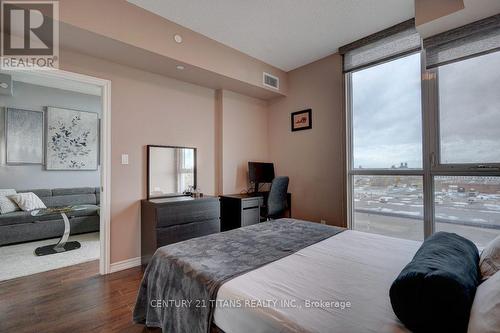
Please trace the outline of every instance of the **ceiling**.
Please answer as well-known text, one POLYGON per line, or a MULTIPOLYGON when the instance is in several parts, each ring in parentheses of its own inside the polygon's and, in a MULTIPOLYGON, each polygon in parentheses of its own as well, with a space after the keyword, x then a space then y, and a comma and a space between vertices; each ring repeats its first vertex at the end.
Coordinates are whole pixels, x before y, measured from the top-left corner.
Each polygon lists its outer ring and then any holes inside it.
POLYGON ((335 52, 341 46, 406 20, 414 17, 414 0, 243 0, 127 0, 130 2, 174 22, 283 70, 288 71, 312 62, 335 52))

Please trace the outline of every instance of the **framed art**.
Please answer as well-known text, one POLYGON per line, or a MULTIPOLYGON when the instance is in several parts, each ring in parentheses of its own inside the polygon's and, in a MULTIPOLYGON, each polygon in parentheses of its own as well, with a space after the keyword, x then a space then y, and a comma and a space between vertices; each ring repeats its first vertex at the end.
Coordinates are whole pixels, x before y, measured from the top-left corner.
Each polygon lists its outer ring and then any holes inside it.
POLYGON ((52 107, 47 107, 47 124, 46 147, 46 170, 97 170, 98 166, 99 150, 99 117, 97 113, 52 107))
POLYGON ((311 129, 312 127, 312 109, 307 109, 302 111, 294 112, 291 115, 291 130, 293 131, 297 131, 311 129))
POLYGON ((5 119, 6 145, 6 160, 7 164, 43 164, 43 150, 44 120, 43 111, 35 111, 10 108, 6 108, 5 119))

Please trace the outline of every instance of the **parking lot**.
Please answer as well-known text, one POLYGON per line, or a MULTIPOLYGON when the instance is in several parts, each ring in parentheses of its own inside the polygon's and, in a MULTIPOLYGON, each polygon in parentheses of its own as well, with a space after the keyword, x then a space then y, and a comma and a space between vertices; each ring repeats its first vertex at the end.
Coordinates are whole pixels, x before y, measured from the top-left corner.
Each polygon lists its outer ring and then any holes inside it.
MULTIPOLYGON (((418 185, 404 184, 397 186, 373 186, 369 184, 355 187, 354 195, 355 229, 383 234, 391 236, 419 240, 423 240, 423 206, 422 189, 418 185)), ((455 232, 472 240, 479 246, 484 246, 491 240, 500 234, 500 193, 483 193, 476 191, 458 191, 456 186, 451 186, 451 190, 442 191, 435 191, 435 211, 436 231, 442 231, 455 232)))

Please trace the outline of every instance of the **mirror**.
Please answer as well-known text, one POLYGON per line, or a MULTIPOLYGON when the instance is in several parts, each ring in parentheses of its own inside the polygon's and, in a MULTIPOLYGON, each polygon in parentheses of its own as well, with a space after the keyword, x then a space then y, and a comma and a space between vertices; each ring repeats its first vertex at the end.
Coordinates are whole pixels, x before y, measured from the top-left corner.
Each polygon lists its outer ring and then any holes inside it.
POLYGON ((148 198, 155 198, 181 195, 192 188, 196 188, 196 148, 178 147, 167 146, 147 145, 148 151, 147 150, 148 159, 148 198))

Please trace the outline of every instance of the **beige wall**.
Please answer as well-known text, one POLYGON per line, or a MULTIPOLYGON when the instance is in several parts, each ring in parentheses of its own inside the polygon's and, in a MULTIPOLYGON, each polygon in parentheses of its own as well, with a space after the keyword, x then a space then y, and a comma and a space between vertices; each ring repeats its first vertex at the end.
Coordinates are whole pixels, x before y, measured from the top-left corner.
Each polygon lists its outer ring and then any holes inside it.
POLYGON ((417 26, 421 25, 439 18, 450 14, 460 10, 464 9, 464 0, 438 0, 440 1, 432 0, 415 0, 415 22, 417 26))
MULTIPOLYGON (((215 73, 221 76, 258 87, 261 83, 263 69, 281 78, 281 92, 288 95, 266 102, 221 89, 217 90, 206 88, 81 54, 63 50, 61 54, 61 69, 112 80, 112 137, 111 222, 111 263, 140 256, 140 200, 146 197, 146 144, 157 144, 198 147, 198 184, 205 194, 238 192, 246 188, 246 164, 249 160, 274 161, 277 175, 288 175, 293 196, 293 217, 315 221, 326 220, 328 224, 342 226, 346 225, 345 172, 345 134, 343 77, 341 56, 335 54, 287 73, 282 71, 120 0, 61 0, 61 18, 65 22, 104 37, 104 45, 113 40, 154 55, 158 55, 215 73), (292 133, 290 129, 290 113, 308 108, 312 109, 313 129, 292 133), (181 46, 172 42, 172 34, 181 32, 186 40, 181 46), (130 165, 120 165, 120 156, 124 153, 130 154, 130 165), (118 7, 121 15, 114 15, 118 7)), ((421 19, 426 22, 431 19, 427 12, 421 19)))
POLYGON ((247 189, 247 165, 248 161, 269 161, 268 138, 268 119, 267 102, 225 90, 222 93, 222 101, 221 105, 222 109, 222 140, 223 144, 222 153, 222 179, 223 181, 222 192, 226 194, 233 193, 237 193, 247 189))
MULTIPOLYGON (((277 174, 291 176, 290 190, 293 194, 294 217, 317 221, 324 219, 330 224, 345 225, 344 194, 344 127, 342 106, 343 94, 340 56, 334 55, 288 73, 290 96, 266 102, 225 90, 213 90, 71 51, 61 50, 61 69, 112 80, 112 115, 111 244, 111 263, 140 256, 140 200, 146 197, 146 144, 157 144, 198 147, 198 184, 205 194, 238 192, 246 188, 248 160, 275 162, 277 174), (305 108, 313 108, 313 130, 290 133, 290 113, 305 108), (121 165, 121 156, 125 153, 129 154, 130 165, 121 165)), ((247 70, 247 62, 237 62, 240 70, 247 70)), ((62 16, 66 18, 69 12, 76 15, 77 11, 62 10, 62 16)), ((142 38, 132 35, 138 41, 161 39, 155 38, 142 38)), ((210 54, 211 59, 220 59, 215 51, 210 54)), ((80 2, 66 0, 64 2, 79 6, 80 2)), ((71 18, 77 21, 90 15, 71 18)), ((104 29, 100 24, 88 26, 104 29)), ((165 50, 171 46, 161 45, 165 50)), ((79 22, 83 26, 89 22, 79 22)))
MULTIPOLYGON (((218 42, 127 2, 123 0, 59 0, 60 20, 66 24, 107 38, 111 41, 117 41, 150 53, 168 58, 183 64, 188 69, 202 69, 212 73, 216 73, 223 77, 233 79, 226 85, 237 87, 240 81, 262 90, 276 91, 262 86, 262 75, 264 71, 280 78, 280 93, 286 94, 287 88, 287 76, 286 72, 218 42), (183 38, 182 44, 176 43, 173 38, 175 34, 180 34, 183 38)), ((92 49, 95 44, 89 43, 89 47, 81 52, 98 55, 101 51, 92 49)), ((64 33, 67 27, 63 27, 62 42, 72 44, 76 41, 64 39, 64 33)), ((122 54, 115 54, 116 58, 121 58, 122 54)), ((184 71, 186 76, 190 76, 189 71, 184 71)), ((105 42, 102 47, 107 47, 105 42)))
POLYGON ((292 194, 293 217, 315 221, 326 220, 328 224, 341 226, 345 225, 345 171, 344 152, 345 142, 344 138, 343 95, 342 57, 336 54, 289 72, 289 92, 287 97, 269 101, 269 126, 270 158, 275 164, 277 174, 290 176, 290 190, 292 194), (312 109, 313 128, 309 130, 290 132, 290 113, 308 108, 312 109))
POLYGON ((422 38, 426 38, 482 19, 496 14, 500 12, 500 1, 496 0, 442 0, 438 1, 434 0, 415 0, 415 6, 416 24, 417 30, 422 38))
POLYGON ((112 98, 111 201, 111 263, 140 256, 140 200, 146 197, 146 144, 190 146, 198 148, 198 183, 205 193, 213 195, 215 186, 214 152, 215 138, 214 124, 215 120, 215 91, 213 90, 189 84, 82 55, 63 51, 61 55, 61 69, 112 80, 112 98), (129 154, 129 165, 120 165, 122 153, 129 154))
POLYGON ((267 102, 226 91, 220 92, 91 57, 62 49, 61 56, 61 69, 112 80, 112 143, 111 156, 112 160, 111 199, 111 263, 140 256, 140 200, 146 197, 146 144, 188 146, 198 148, 198 185, 205 194, 215 194, 219 183, 224 184, 223 191, 227 193, 237 192, 246 187, 246 163, 250 160, 268 160, 267 102), (224 172, 217 171, 219 151, 224 153, 224 172), (129 165, 121 165, 121 157, 124 153, 129 154, 129 165), (218 105, 223 106, 222 113, 218 114, 218 105), (224 136, 219 137, 219 129, 224 136))

